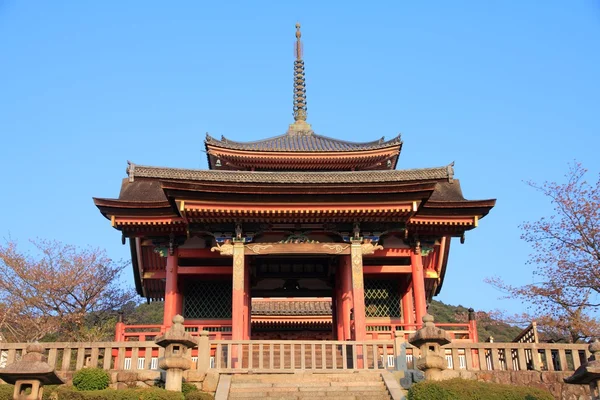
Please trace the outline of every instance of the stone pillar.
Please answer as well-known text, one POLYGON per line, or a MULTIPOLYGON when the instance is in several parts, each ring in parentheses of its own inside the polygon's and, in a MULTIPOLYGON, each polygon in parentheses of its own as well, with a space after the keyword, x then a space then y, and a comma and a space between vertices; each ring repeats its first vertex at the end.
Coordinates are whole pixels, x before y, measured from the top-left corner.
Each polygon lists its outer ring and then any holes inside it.
POLYGON ((171 323, 175 315, 177 315, 177 307, 181 300, 179 299, 180 295, 178 285, 178 250, 174 249, 167 257, 165 288, 165 299, 164 304, 163 325, 167 327, 171 326, 171 323))
POLYGON ((424 280, 424 275, 420 247, 416 246, 411 253, 412 283, 414 296, 415 318, 418 324, 420 323, 427 312, 426 299, 424 280))
POLYGON ((355 340, 362 341, 366 339, 366 322, 364 296, 363 256, 362 240, 352 240, 351 245, 351 252, 350 256, 351 264, 352 288, 353 306, 354 326, 355 340))
POLYGON ((237 241, 233 243, 233 266, 232 289, 232 340, 244 340, 244 336, 246 320, 244 317, 244 300, 245 278, 245 257, 244 252, 245 250, 244 243, 237 241))
POLYGON ((406 352, 406 342, 403 334, 399 331, 395 331, 394 334, 395 361, 396 365, 396 370, 400 371, 404 371, 407 369, 406 352))
POLYGON ((442 371, 447 368, 447 363, 443 353, 442 346, 451 342, 449 335, 442 329, 435 327, 433 316, 426 314, 422 320, 425 325, 409 338, 409 343, 420 349, 421 355, 416 364, 418 369, 423 371, 425 375, 425 379, 432 380, 442 380, 442 371))
POLYGON ((210 365, 210 353, 209 332, 204 330, 200 332, 200 336, 198 340, 198 361, 197 368, 198 372, 205 373, 209 371, 210 365))

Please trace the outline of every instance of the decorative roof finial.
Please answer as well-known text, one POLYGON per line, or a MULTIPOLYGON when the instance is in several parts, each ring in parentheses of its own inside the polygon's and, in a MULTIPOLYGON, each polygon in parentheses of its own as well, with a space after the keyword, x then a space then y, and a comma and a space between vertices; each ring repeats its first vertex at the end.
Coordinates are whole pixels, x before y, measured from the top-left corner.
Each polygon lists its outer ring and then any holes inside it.
POLYGON ((290 126, 290 131, 295 132, 302 132, 311 133, 312 131, 310 125, 306 123, 307 116, 306 93, 305 83, 304 64, 302 50, 300 23, 296 23, 296 35, 295 53, 296 59, 294 62, 294 101, 293 112, 295 123, 290 126))

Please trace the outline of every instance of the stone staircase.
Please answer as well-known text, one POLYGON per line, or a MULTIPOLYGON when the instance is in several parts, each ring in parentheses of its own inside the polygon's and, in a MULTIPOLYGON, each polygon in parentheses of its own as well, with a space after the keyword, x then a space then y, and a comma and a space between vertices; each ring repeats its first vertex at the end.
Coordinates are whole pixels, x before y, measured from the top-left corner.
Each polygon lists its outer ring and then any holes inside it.
POLYGON ((320 398, 330 400, 390 400, 391 397, 380 373, 372 372, 362 372, 358 373, 304 373, 282 374, 264 374, 232 375, 228 399, 293 400, 320 398))

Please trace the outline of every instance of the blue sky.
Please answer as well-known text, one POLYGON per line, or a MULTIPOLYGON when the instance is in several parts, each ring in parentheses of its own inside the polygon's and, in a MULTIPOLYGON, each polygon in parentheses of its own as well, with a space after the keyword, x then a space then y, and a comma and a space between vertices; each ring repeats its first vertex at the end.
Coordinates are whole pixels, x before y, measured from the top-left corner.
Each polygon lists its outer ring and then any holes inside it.
POLYGON ((206 168, 203 140, 206 132, 240 141, 253 140, 283 134, 292 120, 292 80, 294 24, 302 22, 307 81, 308 119, 317 133, 356 142, 402 134, 404 145, 398 168, 434 167, 453 162, 467 199, 498 198, 497 206, 461 246, 455 239, 440 300, 486 310, 500 308, 518 312, 524 309, 518 301, 498 301, 499 294, 482 281, 486 276, 499 275, 516 284, 532 282, 531 268, 525 265, 530 248, 520 240, 519 223, 550 213, 550 205, 522 181, 560 180, 574 158, 590 169, 590 181, 599 173, 597 154, 600 143, 600 1, 505 1, 275 2, 32 1, 0 0, 0 167, 3 173, 0 201, 0 235, 26 243, 30 237, 54 238, 68 243, 104 247, 113 258, 128 258, 127 247, 120 244, 120 236, 93 206, 92 197, 117 197, 128 159, 140 164, 193 168, 206 168))

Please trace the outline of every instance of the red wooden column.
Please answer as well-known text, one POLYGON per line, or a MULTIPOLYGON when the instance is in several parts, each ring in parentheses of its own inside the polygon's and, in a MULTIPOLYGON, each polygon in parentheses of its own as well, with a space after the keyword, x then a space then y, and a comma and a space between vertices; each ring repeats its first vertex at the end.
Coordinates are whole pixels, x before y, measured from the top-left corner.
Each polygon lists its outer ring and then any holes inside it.
POLYGON ((341 291, 340 293, 341 297, 340 301, 342 306, 341 311, 342 328, 343 332, 342 340, 352 340, 350 314, 353 306, 351 276, 351 271, 348 257, 341 257, 340 264, 341 291))
POLYGON ((338 340, 338 325, 337 306, 338 292, 337 283, 336 281, 335 286, 333 292, 331 304, 332 327, 332 340, 338 340))
POLYGON ((412 280, 412 284, 414 295, 414 299, 416 322, 418 325, 422 325, 422 318, 426 313, 426 298, 424 280, 424 276, 421 253, 419 247, 415 247, 411 253, 412 280))
POLYGON ((245 327, 247 320, 244 316, 246 310, 244 304, 245 274, 245 267, 244 242, 234 242, 233 247, 233 266, 232 289, 232 340, 244 340, 244 336, 246 329, 245 327))
POLYGON ((245 260, 244 265, 245 263, 244 284, 244 321, 245 319, 244 328, 245 328, 244 335, 244 340, 249 340, 251 333, 251 305, 250 282, 250 269, 245 260))
MULTIPOLYGON (((413 298, 412 277, 407 277, 404 287, 405 289, 402 295, 402 309, 403 323, 408 325, 415 324, 414 315, 414 303, 413 298)), ((406 330, 411 329, 414 327, 411 326, 403 328, 406 330)))
POLYGON ((363 256, 363 250, 361 246, 363 240, 353 240, 351 244, 350 264, 352 283, 353 311, 354 321, 354 328, 355 340, 362 341, 366 339, 366 322, 364 296, 363 256))
POLYGON ((181 302, 181 296, 179 292, 178 285, 178 250, 174 249, 172 253, 167 256, 165 292, 164 310, 163 319, 163 324, 167 327, 171 327, 173 317, 178 313, 178 306, 181 302))

